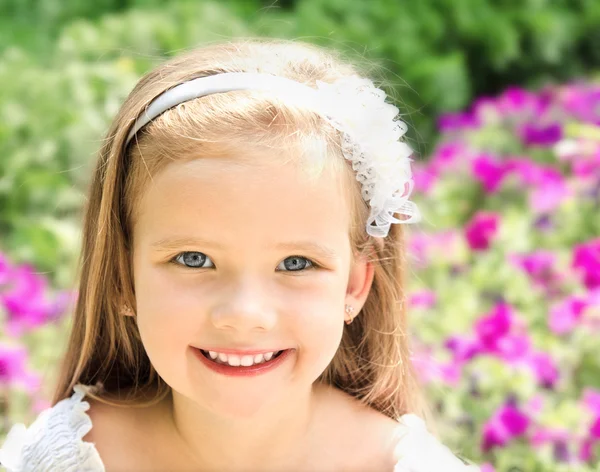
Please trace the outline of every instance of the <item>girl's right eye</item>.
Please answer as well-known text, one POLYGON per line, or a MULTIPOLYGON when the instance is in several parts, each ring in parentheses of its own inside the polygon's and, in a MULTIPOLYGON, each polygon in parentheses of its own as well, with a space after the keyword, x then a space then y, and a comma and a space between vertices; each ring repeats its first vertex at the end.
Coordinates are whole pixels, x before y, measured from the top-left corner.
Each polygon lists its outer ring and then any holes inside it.
POLYGON ((183 252, 174 257, 171 261, 176 264, 182 265, 188 268, 207 268, 214 267, 214 265, 204 266, 204 265, 207 260, 210 261, 204 253, 193 251, 188 252, 183 252))

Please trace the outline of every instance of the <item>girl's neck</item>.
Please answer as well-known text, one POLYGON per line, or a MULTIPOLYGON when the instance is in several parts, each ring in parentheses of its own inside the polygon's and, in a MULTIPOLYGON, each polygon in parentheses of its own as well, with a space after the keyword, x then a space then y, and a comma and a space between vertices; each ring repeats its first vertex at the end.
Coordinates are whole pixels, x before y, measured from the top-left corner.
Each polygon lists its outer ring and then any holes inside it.
POLYGON ((262 410, 248 418, 224 418, 202 409, 177 393, 173 393, 166 398, 170 421, 171 430, 169 435, 179 445, 176 450, 180 450, 185 463, 199 470, 285 470, 298 467, 308 455, 308 451, 314 450, 318 429, 318 397, 323 388, 316 386, 305 392, 299 392, 292 397, 286 398, 284 402, 262 410))

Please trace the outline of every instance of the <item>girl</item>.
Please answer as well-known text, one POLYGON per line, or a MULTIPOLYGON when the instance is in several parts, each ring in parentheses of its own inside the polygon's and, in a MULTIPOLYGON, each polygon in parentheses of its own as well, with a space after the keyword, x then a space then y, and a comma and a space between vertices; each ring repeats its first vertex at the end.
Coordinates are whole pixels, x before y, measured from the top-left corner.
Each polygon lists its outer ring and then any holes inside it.
POLYGON ((169 61, 143 77, 123 105, 100 152, 85 216, 79 294, 70 338, 51 409, 45 410, 28 430, 22 423, 13 427, 0 454, 0 461, 11 471, 365 471, 446 472, 471 470, 428 432, 421 418, 425 413, 411 362, 405 315, 402 224, 418 221, 418 209, 408 200, 412 187, 409 147, 400 140, 407 129, 380 89, 332 52, 300 42, 255 39, 213 44, 169 61))

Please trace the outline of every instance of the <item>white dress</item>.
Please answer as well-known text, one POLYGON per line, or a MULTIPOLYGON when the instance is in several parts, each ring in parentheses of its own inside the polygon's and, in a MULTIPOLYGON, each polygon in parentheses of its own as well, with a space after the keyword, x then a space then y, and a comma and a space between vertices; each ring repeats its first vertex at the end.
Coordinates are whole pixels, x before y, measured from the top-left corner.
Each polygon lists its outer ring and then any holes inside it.
MULTIPOLYGON (((83 399, 90 386, 76 385, 72 396, 43 411, 28 429, 23 423, 12 426, 0 451, 0 463, 9 472, 104 472, 105 468, 98 452, 93 443, 83 441, 83 437, 92 429, 92 421, 86 412, 91 405, 83 399)), ((467 466, 426 430, 424 422, 416 415, 408 414, 400 417, 397 437, 398 441, 395 451, 395 472, 476 472, 480 469, 475 465, 467 466)))

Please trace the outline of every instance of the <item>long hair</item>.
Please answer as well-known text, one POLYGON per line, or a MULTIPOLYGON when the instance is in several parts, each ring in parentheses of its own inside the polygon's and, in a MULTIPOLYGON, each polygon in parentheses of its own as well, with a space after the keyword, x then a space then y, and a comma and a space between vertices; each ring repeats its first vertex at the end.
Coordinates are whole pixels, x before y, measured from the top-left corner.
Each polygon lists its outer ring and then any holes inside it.
POLYGON ((340 134, 315 113, 264 92, 242 91, 214 94, 186 102, 167 111, 143 128, 126 148, 125 141, 132 124, 156 96, 180 83, 199 77, 228 72, 260 72, 280 75, 316 88, 316 81, 331 82, 346 76, 361 73, 359 66, 341 58, 339 53, 302 42, 253 38, 207 45, 167 61, 141 79, 125 101, 110 128, 99 154, 85 211, 79 280, 79 293, 68 344, 54 393, 53 404, 70 395, 75 384, 94 385, 100 383, 104 389, 88 394, 99 401, 116 405, 142 406, 159 402, 170 392, 170 388, 155 371, 145 351, 134 317, 120 315, 120 307, 126 303, 135 310, 135 291, 132 274, 132 230, 138 203, 146 183, 169 162, 206 155, 215 156, 250 147, 283 150, 281 159, 303 158, 306 169, 318 172, 327 166, 344 173, 353 214, 349 235, 354 255, 366 255, 375 267, 374 281, 366 302, 353 324, 345 326, 340 346, 332 361, 317 381, 333 385, 395 420, 408 411, 427 416, 428 410, 411 363, 404 288, 405 248, 402 225, 393 225, 388 236, 382 239, 373 238, 366 233, 365 226, 369 210, 352 169, 341 153, 340 134), (325 159, 315 161, 314 154, 320 143, 325 159), (131 394, 126 398, 118 395, 126 387, 131 394))

